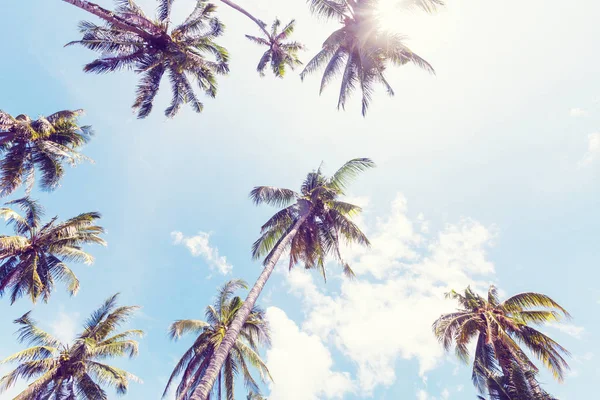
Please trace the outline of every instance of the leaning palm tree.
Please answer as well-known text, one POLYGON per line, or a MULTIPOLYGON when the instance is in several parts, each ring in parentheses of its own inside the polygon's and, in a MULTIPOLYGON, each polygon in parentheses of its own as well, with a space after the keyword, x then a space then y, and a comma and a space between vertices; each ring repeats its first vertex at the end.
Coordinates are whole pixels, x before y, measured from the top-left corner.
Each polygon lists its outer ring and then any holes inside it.
POLYGON ((100 218, 100 214, 96 212, 83 213, 64 222, 57 222, 57 217, 42 225, 41 219, 45 210, 35 201, 26 197, 6 203, 16 205, 24 212, 24 216, 9 208, 0 208, 0 216, 13 226, 15 236, 0 235, 0 298, 6 291, 11 290, 11 304, 26 293, 34 303, 41 297, 44 301, 48 300, 54 287, 55 280, 65 282, 72 296, 79 290, 79 282, 73 271, 64 263, 72 261, 93 264, 93 257, 81 249, 84 244, 96 244, 105 245, 105 241, 99 236, 104 232, 102 227, 95 225, 96 220, 100 218))
POLYGON ((286 25, 280 32, 279 28, 281 24, 280 20, 276 19, 272 25, 271 30, 267 31, 264 25, 260 25, 265 37, 260 37, 245 35, 248 39, 260 45, 267 46, 267 49, 259 61, 257 66, 257 70, 261 76, 265 75, 264 71, 269 64, 273 73, 276 77, 284 77, 287 66, 292 70, 297 66, 302 65, 297 53, 305 47, 297 42, 282 42, 291 35, 295 27, 295 21, 293 20, 286 25))
POLYGON ((558 321, 564 317, 569 317, 567 311, 547 295, 536 293, 520 293, 502 302, 499 301, 496 288, 491 285, 486 300, 468 287, 462 295, 452 290, 447 297, 458 301, 461 307, 457 312, 441 316, 432 326, 436 336, 448 351, 454 344, 457 357, 467 363, 469 359, 468 344, 473 340, 477 340, 472 375, 473 383, 482 394, 487 390, 492 395, 504 387, 511 386, 513 391, 519 391, 511 399, 528 398, 525 390, 535 394, 535 400, 547 399, 535 378, 538 369, 521 347, 522 345, 538 358, 553 374, 558 381, 562 380, 568 365, 564 357, 568 355, 568 351, 551 338, 531 327, 530 324, 539 324, 558 321))
MULTIPOLYGON (((371 100, 374 83, 383 84, 390 96, 394 95, 394 91, 386 79, 384 73, 389 64, 402 65, 410 62, 434 74, 433 69, 429 63, 408 48, 404 43, 403 37, 383 30, 377 19, 377 7, 379 0, 308 0, 312 12, 319 16, 339 21, 343 26, 332 33, 324 42, 321 49, 306 65, 301 74, 302 79, 326 65, 321 79, 320 94, 333 78, 341 73, 342 79, 338 102, 338 108, 344 109, 348 97, 358 86, 362 93, 362 114, 365 115, 371 100)), ((417 0, 414 4, 427 11, 432 11, 441 4, 441 0, 417 0)))
MULTIPOLYGON (((186 333, 193 333, 198 335, 192 346, 186 351, 176 366, 166 386, 163 397, 167 395, 171 385, 178 376, 182 375, 181 379, 176 391, 176 399, 181 400, 187 400, 198 384, 199 380, 206 371, 208 363, 223 339, 230 326, 243 304, 242 299, 238 296, 232 297, 236 290, 242 288, 247 289, 247 284, 241 280, 231 280, 220 289, 213 305, 209 305, 206 309, 206 318, 207 322, 199 320, 179 320, 173 323, 170 328, 170 335, 172 339, 178 339, 186 333)), ((257 369, 262 379, 271 378, 267 367, 258 354, 258 346, 270 344, 268 325, 264 317, 264 312, 255 305, 246 320, 243 324, 239 334, 218 375, 218 384, 215 388, 216 394, 220 400, 224 390, 228 400, 234 400, 234 386, 235 376, 241 372, 246 386, 253 393, 260 393, 258 386, 250 372, 249 365, 257 369)))
POLYGON ((41 174, 40 187, 44 190, 50 191, 56 188, 64 174, 64 168, 63 164, 68 163, 73 166, 87 158, 78 152, 79 148, 89 141, 92 134, 91 127, 78 125, 77 118, 82 114, 84 110, 63 110, 50 115, 33 120, 27 115, 20 115, 13 117, 0 109, 0 153, 3 157, 0 161, 0 196, 7 196, 25 183, 26 191, 30 192, 34 183, 36 170, 41 174))
POLYGON ((370 242, 350 218, 360 213, 360 207, 339 200, 348 184, 360 173, 375 166, 373 162, 365 157, 348 161, 331 177, 324 176, 320 168, 308 174, 301 186, 300 193, 287 189, 264 186, 254 188, 250 195, 255 204, 267 204, 284 208, 275 214, 261 227, 261 237, 253 244, 252 253, 255 260, 264 256, 264 268, 224 337, 221 344, 210 361, 200 383, 190 399, 195 400, 206 400, 230 351, 236 342, 244 323, 250 314, 257 299, 284 251, 289 250, 289 268, 300 262, 304 263, 305 269, 316 269, 326 278, 325 264, 327 256, 333 256, 343 267, 344 273, 350 277, 354 275, 349 265, 342 258, 340 250, 340 242, 355 243, 368 246, 370 242))
POLYGON ((18 379, 37 378, 14 400, 42 400, 59 399, 82 400, 104 400, 109 398, 101 385, 114 386, 118 394, 126 394, 129 381, 140 381, 137 377, 124 370, 106 364, 100 361, 110 358, 126 356, 132 357, 138 354, 138 342, 132 338, 144 336, 142 330, 129 330, 119 333, 115 332, 119 325, 127 321, 138 306, 117 307, 116 303, 118 295, 114 295, 105 301, 103 305, 93 313, 85 323, 83 332, 70 344, 63 343, 38 327, 29 312, 13 322, 21 326, 17 333, 20 342, 25 342, 32 346, 5 359, 2 363, 16 362, 20 364, 11 372, 0 379, 0 393, 13 386, 18 379))
POLYGON ((137 89, 137 96, 133 106, 139 118, 143 118, 150 114, 163 75, 168 74, 172 89, 172 102, 165 112, 167 117, 173 117, 183 104, 189 103, 196 112, 202 112, 203 105, 196 96, 192 84, 193 80, 208 97, 215 97, 217 92, 216 75, 228 73, 228 52, 213 41, 223 33, 223 25, 214 15, 216 6, 204 0, 199 0, 194 10, 183 23, 171 28, 170 16, 173 0, 158 0, 158 16, 156 20, 149 18, 133 0, 116 0, 117 6, 114 13, 86 0, 63 0, 89 12, 104 20, 105 24, 101 26, 88 22, 81 22, 80 28, 83 38, 68 44, 80 44, 103 55, 83 68, 85 72, 105 73, 127 68, 133 69, 142 76, 137 89))

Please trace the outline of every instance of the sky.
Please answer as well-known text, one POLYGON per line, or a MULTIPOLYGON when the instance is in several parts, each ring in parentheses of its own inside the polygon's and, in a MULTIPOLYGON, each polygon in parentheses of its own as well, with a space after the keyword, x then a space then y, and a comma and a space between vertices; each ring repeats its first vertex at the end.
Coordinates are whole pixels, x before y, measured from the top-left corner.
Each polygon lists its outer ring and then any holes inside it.
MULTIPOLYGON (((283 79, 259 76, 254 69, 263 51, 242 36, 259 33, 251 21, 216 2, 227 29, 221 41, 231 53, 231 75, 220 78, 217 99, 205 99, 205 110, 199 116, 186 106, 172 121, 163 116, 171 95, 166 87, 159 93, 151 116, 138 121, 131 110, 137 78, 131 71, 99 76, 82 73, 82 66, 96 56, 90 50, 63 45, 78 38, 77 21, 97 19, 59 0, 5 1, 2 34, 3 61, 0 65, 0 108, 12 114, 47 115, 62 109, 86 109, 80 122, 93 125, 96 135, 83 152, 96 161, 68 169, 60 188, 51 193, 33 191, 51 216, 65 219, 85 211, 101 211, 108 247, 88 247, 96 259, 94 266, 72 265, 81 282, 81 291, 72 299, 59 285, 48 303, 33 305, 25 298, 10 307, 8 298, 0 298, 0 359, 19 350, 12 321, 30 309, 42 327, 66 342, 74 337, 87 315, 111 295, 119 291, 121 304, 143 306, 127 327, 145 330, 138 357, 113 362, 142 378, 143 384, 132 383, 126 399, 159 399, 176 360, 192 342, 190 336, 174 343, 167 338, 168 325, 176 319, 204 319, 204 307, 210 303, 218 287, 231 278, 242 278, 252 284, 260 272, 260 263, 251 260, 250 247, 273 209, 253 206, 247 194, 257 184, 298 188, 305 174, 323 164, 327 174, 354 157, 371 157, 379 167, 362 175, 350 188, 347 198, 365 209, 358 221, 373 243, 370 249, 351 247, 343 252, 358 274, 355 281, 344 280, 335 264, 328 265, 331 277, 325 285, 317 274, 278 267, 258 301, 267 313, 272 333, 272 346, 262 352, 275 381, 262 387, 270 400, 371 399, 463 400, 475 398, 468 366, 445 354, 430 331, 433 320, 457 306, 442 296, 451 289, 499 287, 503 297, 528 290, 548 294, 572 313, 572 320, 541 328, 571 351, 571 370, 561 385, 544 372, 541 378, 547 390, 562 400, 588 398, 600 376, 598 338, 600 334, 600 232, 600 92, 598 43, 600 4, 590 0, 580 0, 577 5, 557 0, 503 1, 452 0, 435 15, 386 7, 382 13, 387 28, 406 35, 408 46, 435 66, 435 76, 409 65, 386 71, 397 95, 391 98, 379 87, 366 118, 361 117, 358 96, 351 97, 345 111, 336 110, 339 79, 318 96, 319 75, 300 80, 296 70, 283 79)), ((311 17, 303 0, 240 0, 240 4, 265 21, 297 19, 295 38, 308 46, 300 56, 306 63, 336 25, 311 17)), ((172 20, 182 21, 194 6, 193 0, 176 0, 172 20)), ((22 382, 0 399, 10 399, 26 384, 22 382)), ((138 1, 150 15, 155 0, 138 1)), ((245 399, 241 381, 235 394, 245 399)), ((2 376, 10 366, 0 366, 2 376)))

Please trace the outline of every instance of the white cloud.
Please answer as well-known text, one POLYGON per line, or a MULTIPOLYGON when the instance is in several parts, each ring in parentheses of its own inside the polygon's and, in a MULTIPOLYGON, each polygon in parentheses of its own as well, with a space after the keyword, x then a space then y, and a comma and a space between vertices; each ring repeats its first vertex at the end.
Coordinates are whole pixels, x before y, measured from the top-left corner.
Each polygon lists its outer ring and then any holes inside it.
POLYGON ((424 390, 419 390, 417 393, 417 400, 426 400, 430 399, 427 392, 424 390))
POLYGON ((71 344, 75 338, 78 332, 78 321, 79 313, 73 313, 71 314, 61 311, 58 317, 55 321, 50 324, 51 334, 64 344, 71 344))
POLYGON ((570 116, 573 117, 579 117, 584 116, 588 113, 586 111, 580 108, 571 108, 570 112, 570 116))
POLYGON ((590 164, 600 157, 600 133, 593 133, 588 135, 588 149, 584 156, 578 164, 580 168, 590 164))
POLYGON ((558 330, 568 335, 577 339, 581 339, 585 331, 585 327, 577 326, 572 324, 564 323, 555 323, 547 325, 558 330))
POLYGON ((170 233, 175 245, 181 244, 185 245, 193 256, 196 257, 200 256, 207 261, 211 270, 216 270, 221 274, 226 275, 231 273, 233 266, 228 263, 225 256, 220 256, 217 247, 211 247, 209 242, 210 234, 205 232, 200 232, 195 236, 187 237, 181 232, 175 231, 170 233))
POLYGON ((450 393, 448 389, 446 388, 442 391, 441 396, 441 398, 444 400, 449 399, 450 395, 450 393))
POLYGON ((395 364, 398 359, 418 359, 420 376, 436 366, 443 358, 443 350, 431 332, 431 325, 442 313, 451 311, 457 306, 443 297, 444 293, 451 289, 461 290, 470 284, 475 288, 484 289, 488 282, 479 280, 494 273, 493 264, 486 259, 486 250, 494 236, 487 227, 469 219, 463 219, 458 224, 448 225, 434 237, 428 238, 415 231, 414 224, 406 214, 406 200, 399 194, 392 204, 392 212, 387 218, 378 220, 374 232, 370 233, 372 249, 365 251, 353 249, 353 266, 360 279, 353 281, 343 281, 339 295, 326 295, 317 288, 311 275, 299 270, 290 271, 288 282, 291 291, 302 297, 306 313, 303 329, 331 342, 357 365, 358 388, 367 396, 378 385, 390 386, 395 380, 395 364))
POLYGON ((310 400, 338 398, 342 398, 344 394, 353 390, 353 384, 348 373, 332 372, 333 361, 330 353, 318 336, 301 331, 294 321, 288 318, 284 311, 276 307, 269 307, 266 313, 271 329, 272 347, 267 351, 266 358, 274 382, 270 384, 270 391, 269 400, 310 400))

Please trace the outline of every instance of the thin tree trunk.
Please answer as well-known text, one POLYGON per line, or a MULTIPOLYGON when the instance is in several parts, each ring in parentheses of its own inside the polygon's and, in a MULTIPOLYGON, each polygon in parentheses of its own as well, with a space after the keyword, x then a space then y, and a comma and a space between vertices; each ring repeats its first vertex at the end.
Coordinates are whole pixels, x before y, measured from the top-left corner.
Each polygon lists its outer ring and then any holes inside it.
POLYGON ((206 372, 203 376, 198 386, 192 394, 189 400, 206 400, 225 361, 230 351, 235 343, 243 325, 248 317, 258 298, 263 288, 268 280, 284 250, 297 233, 299 228, 307 218, 310 213, 306 212, 296 222, 292 228, 278 245, 253 287, 250 291, 242 307, 238 310, 221 343, 213 355, 207 368, 206 372))
POLYGON ((272 38, 271 37, 270 33, 266 30, 264 22, 263 22, 259 20, 247 11, 238 5, 229 0, 220 0, 220 1, 234 9, 245 15, 257 24, 260 28, 266 35, 268 38, 272 38))
POLYGON ((222 400, 222 372, 219 372, 218 381, 218 400, 222 400))
POLYGON ((65 2, 75 6, 84 10, 120 28, 131 32, 146 38, 151 38, 152 36, 135 25, 115 14, 115 13, 87 0, 62 0, 65 2))

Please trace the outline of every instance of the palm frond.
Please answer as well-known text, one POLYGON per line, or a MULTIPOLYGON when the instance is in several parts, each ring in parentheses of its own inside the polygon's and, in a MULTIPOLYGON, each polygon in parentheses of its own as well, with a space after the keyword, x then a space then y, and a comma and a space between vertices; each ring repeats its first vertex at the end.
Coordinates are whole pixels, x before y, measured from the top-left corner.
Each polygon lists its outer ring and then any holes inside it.
POLYGON ((250 196, 253 202, 257 205, 265 203, 277 207, 285 207, 291 204, 298 198, 300 197, 295 191, 288 189, 266 186, 258 186, 251 191, 250 196))

